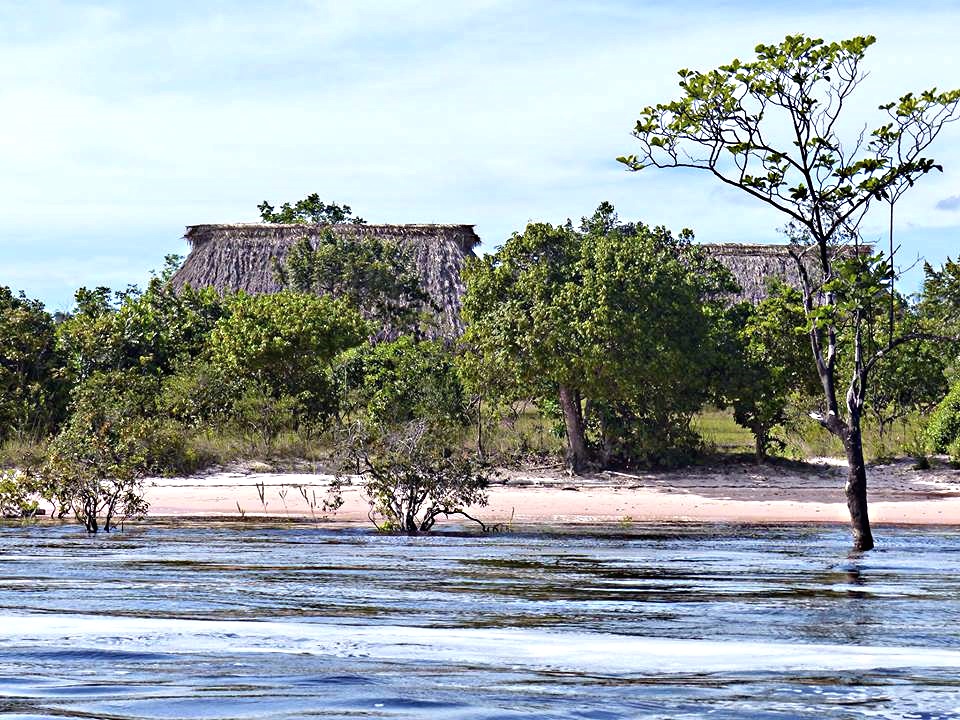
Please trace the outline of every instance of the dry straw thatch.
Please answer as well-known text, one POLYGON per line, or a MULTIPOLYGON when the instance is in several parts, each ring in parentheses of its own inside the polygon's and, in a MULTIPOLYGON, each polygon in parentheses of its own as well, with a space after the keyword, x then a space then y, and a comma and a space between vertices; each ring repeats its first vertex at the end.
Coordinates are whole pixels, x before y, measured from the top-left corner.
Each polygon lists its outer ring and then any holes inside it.
POLYGON ((778 278, 795 287, 799 286, 799 276, 795 260, 789 255, 789 245, 758 245, 729 243, 731 244, 703 244, 702 246, 710 256, 729 270, 740 286, 741 290, 736 299, 756 303, 767 297, 767 283, 769 278, 778 278))
MULTIPOLYGON (((172 280, 178 285, 190 284, 195 287, 213 287, 221 291, 244 291, 250 293, 271 293, 280 289, 274 276, 274 260, 282 262, 290 248, 303 237, 314 238, 324 226, 296 224, 206 224, 187 227, 185 236, 193 246, 188 258, 172 280)), ((399 225, 362 225, 344 224, 330 227, 337 233, 374 234, 397 243, 406 250, 419 272, 422 284, 438 311, 437 334, 450 337, 459 335, 463 329, 460 312, 464 287, 461 271, 467 258, 475 255, 474 250, 480 241, 471 225, 431 224, 399 225)), ((765 297, 767 278, 778 277, 795 286, 799 283, 797 269, 786 245, 703 244, 708 253, 732 272, 742 289, 737 298, 757 302, 765 297)))
MULTIPOLYGON (((220 291, 244 291, 250 293, 270 293, 280 290, 273 273, 274 260, 282 263, 287 253, 296 242, 305 237, 315 239, 324 226, 297 224, 208 224, 187 227, 185 237, 191 244, 191 253, 172 280, 177 285, 189 284, 194 287, 213 287, 220 291)), ((471 225, 425 224, 391 225, 342 224, 328 227, 339 235, 350 234, 375 235, 394 242, 405 250, 419 273, 422 285, 438 310, 438 335, 457 336, 463 329, 460 317, 461 299, 465 290, 460 274, 466 258, 474 255, 474 249, 480 241, 471 225)))

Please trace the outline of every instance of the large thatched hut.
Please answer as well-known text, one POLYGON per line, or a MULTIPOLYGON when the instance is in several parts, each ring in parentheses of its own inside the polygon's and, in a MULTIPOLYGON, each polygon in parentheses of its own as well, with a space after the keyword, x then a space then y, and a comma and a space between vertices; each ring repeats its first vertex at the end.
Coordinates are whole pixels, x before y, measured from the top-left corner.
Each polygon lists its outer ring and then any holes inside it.
MULTIPOLYGON (((282 263, 289 249, 302 238, 316 238, 323 226, 299 224, 208 224, 187 227, 185 236, 191 245, 191 252, 172 280, 177 285, 189 284, 195 287, 214 287, 222 291, 242 290, 249 293, 272 293, 280 289, 274 275, 274 260, 282 263)), ((479 239, 471 225, 427 224, 390 225, 340 224, 329 227, 336 233, 374 235, 395 242, 405 249, 420 274, 422 286, 429 295, 437 313, 438 334, 454 336, 463 331, 459 313, 464 287, 460 274, 466 257, 472 256, 479 239)))
POLYGON ((758 302, 766 297, 768 278, 775 277, 795 286, 799 286, 799 276, 795 260, 789 253, 789 245, 728 243, 730 244, 704 244, 703 246, 711 257, 727 268, 735 278, 740 286, 741 290, 737 299, 758 302))
MULTIPOLYGON (((274 260, 282 262, 290 248, 303 237, 315 238, 323 226, 297 224, 206 224, 187 227, 185 236, 191 245, 191 253, 172 280, 179 285, 189 284, 195 287, 214 287, 222 291, 242 290, 251 293, 270 293, 280 290, 274 275, 274 260)), ((428 224, 386 225, 366 225, 343 224, 331 226, 334 232, 374 234, 398 243, 406 250, 419 271, 423 287, 430 296, 437 315, 437 335, 458 336, 463 328, 459 313, 464 289, 461 272, 467 258, 475 255, 474 249, 480 241, 472 225, 428 224)), ((757 302, 765 297, 767 277, 778 277, 795 286, 799 282, 796 267, 787 245, 704 244, 708 253, 732 272, 742 288, 739 299, 757 302)))

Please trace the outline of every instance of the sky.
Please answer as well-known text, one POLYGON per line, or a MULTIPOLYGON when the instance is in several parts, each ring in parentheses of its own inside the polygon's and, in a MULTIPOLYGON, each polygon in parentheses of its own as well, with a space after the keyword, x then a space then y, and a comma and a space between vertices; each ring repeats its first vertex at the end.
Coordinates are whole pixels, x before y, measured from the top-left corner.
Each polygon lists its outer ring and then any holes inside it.
MULTIPOLYGON (((774 43, 795 32, 833 40, 871 33, 879 38, 864 62, 870 73, 846 111, 855 122, 844 131, 878 124, 876 106, 912 90, 960 87, 960 0, 843 2, 589 0, 276 0, 271 3, 215 0, 113 1, 0 0, 0 283, 44 301, 51 310, 69 309, 76 287, 142 285, 169 253, 185 254, 184 227, 191 224, 257 221, 260 201, 293 201, 315 191, 325 200, 348 204, 371 223, 473 223, 488 252, 531 221, 559 222, 589 214, 604 199, 614 203, 622 219, 693 229, 700 242, 776 242, 783 220, 776 213, 695 171, 628 171, 614 159, 638 150, 630 132, 642 107, 678 97, 678 68, 709 70, 736 57, 749 60, 757 43, 774 43)), ((944 165, 944 173, 927 176, 898 204, 897 237, 912 288, 920 281, 919 259, 937 263, 960 254, 960 122, 948 126, 929 153, 944 165)), ((881 239, 886 219, 882 209, 864 222, 865 238, 881 239)))

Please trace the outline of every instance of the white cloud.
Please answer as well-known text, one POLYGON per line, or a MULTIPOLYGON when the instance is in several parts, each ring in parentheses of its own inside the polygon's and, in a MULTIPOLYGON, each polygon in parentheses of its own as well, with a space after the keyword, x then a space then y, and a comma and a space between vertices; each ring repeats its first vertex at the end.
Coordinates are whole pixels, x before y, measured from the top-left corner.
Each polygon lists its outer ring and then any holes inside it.
MULTIPOLYGON (((633 149, 629 132, 641 107, 674 96, 678 67, 710 68, 793 31, 838 38, 871 31, 881 40, 867 55, 872 73, 850 113, 858 119, 905 90, 956 84, 960 61, 952 30, 960 24, 960 9, 933 2, 921 11, 889 2, 876 7, 815 5, 813 11, 779 3, 688 3, 686 12, 664 3, 510 2, 494 0, 447 3, 412 0, 357 2, 328 1, 260 4, 46 3, 0 9, 0 24, 12 31, 0 51, 0 168, 0 208, 10 233, 0 236, 0 284, 11 282, 8 269, 15 260, 22 280, 47 293, 23 267, 42 267, 87 251, 85 238, 98 236, 110 257, 129 255, 131 267, 156 267, 164 253, 179 248, 184 224, 255 219, 257 201, 294 199, 312 191, 351 205, 369 220, 474 222, 489 248, 531 219, 561 220, 589 213, 603 198, 615 201, 621 216, 695 229, 702 241, 772 239, 782 219, 693 173, 626 173, 613 159, 633 149), (45 235, 28 249, 19 241, 41 219, 45 235)), ((933 154, 946 166, 944 175, 924 179, 897 211, 904 227, 956 226, 956 214, 932 211, 960 185, 960 128, 951 127, 933 154)), ((107 275, 88 263, 63 276, 62 282, 95 284, 107 275)))

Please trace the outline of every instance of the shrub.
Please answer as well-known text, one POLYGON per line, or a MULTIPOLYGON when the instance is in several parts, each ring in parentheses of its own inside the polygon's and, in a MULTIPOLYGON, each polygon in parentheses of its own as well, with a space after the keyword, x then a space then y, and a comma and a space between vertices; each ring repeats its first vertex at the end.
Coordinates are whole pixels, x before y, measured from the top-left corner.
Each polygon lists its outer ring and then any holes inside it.
POLYGON ((464 388, 456 369, 453 353, 438 341, 418 342, 409 337, 402 337, 394 341, 366 345, 346 351, 338 358, 333 375, 343 410, 347 416, 362 418, 373 425, 388 426, 423 419, 441 423, 463 424, 467 423, 467 402, 464 388))
POLYGON ((36 494, 28 476, 17 471, 5 470, 0 470, 0 518, 13 518, 30 517, 36 515, 38 510, 38 504, 35 498, 36 494))
POLYGON ((399 427, 388 433, 371 437, 360 431, 348 440, 343 469, 360 474, 362 487, 370 506, 370 517, 380 530, 402 532, 412 535, 429 532, 440 516, 462 515, 486 528, 483 523, 466 512, 468 506, 486 506, 490 470, 472 454, 464 450, 450 433, 421 420, 399 427))
POLYGON ((144 516, 148 507, 143 497, 142 478, 148 473, 165 468, 183 455, 182 433, 170 422, 157 418, 154 409, 158 384, 155 379, 128 370, 106 373, 96 372, 76 388, 73 395, 70 419, 60 433, 51 443, 46 463, 38 474, 42 494, 56 506, 69 509, 90 533, 95 533, 101 528, 108 532, 122 519, 144 516))
POLYGON ((950 462, 953 467, 960 469, 960 438, 957 438, 951 445, 947 447, 947 452, 950 458, 950 462))
POLYGON ((269 388, 276 398, 286 395, 296 397, 312 416, 321 416, 332 412, 335 399, 330 384, 328 369, 332 360, 340 353, 363 342, 368 328, 358 313, 340 300, 285 291, 271 295, 252 296, 240 293, 226 301, 230 314, 218 322, 210 337, 211 362, 239 380, 254 381, 269 388))
POLYGON ((934 452, 946 452, 951 445, 960 439, 960 383, 957 383, 951 390, 931 415, 927 427, 926 433, 928 444, 934 452))

